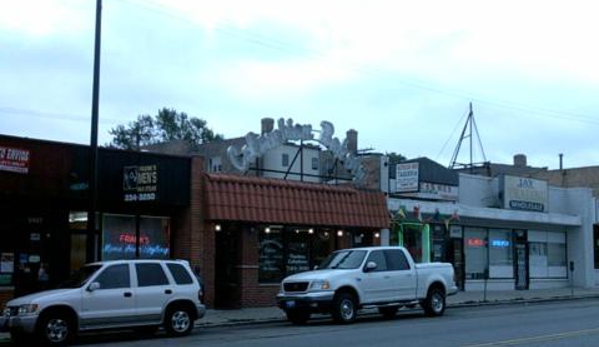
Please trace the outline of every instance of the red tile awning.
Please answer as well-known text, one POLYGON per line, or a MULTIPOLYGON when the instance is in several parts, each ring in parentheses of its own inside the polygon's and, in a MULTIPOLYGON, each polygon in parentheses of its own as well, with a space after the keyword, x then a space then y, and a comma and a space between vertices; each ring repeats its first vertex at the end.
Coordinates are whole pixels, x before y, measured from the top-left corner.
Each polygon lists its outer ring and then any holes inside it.
POLYGON ((335 186, 286 180, 218 174, 206 174, 206 220, 239 221, 263 223, 298 224, 314 226, 326 226, 380 228, 389 228, 389 217, 386 201, 382 191, 367 191, 345 186, 335 186))

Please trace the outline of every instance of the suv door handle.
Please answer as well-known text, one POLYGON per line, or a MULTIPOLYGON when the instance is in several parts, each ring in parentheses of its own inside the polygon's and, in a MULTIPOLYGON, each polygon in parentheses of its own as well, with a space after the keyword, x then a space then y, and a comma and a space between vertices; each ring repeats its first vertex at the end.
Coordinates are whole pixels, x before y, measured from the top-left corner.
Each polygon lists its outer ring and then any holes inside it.
POLYGON ((124 297, 132 297, 132 293, 130 292, 124 292, 124 297))
POLYGON ((167 289, 163 292, 166 294, 172 294, 172 290, 171 289, 167 289))

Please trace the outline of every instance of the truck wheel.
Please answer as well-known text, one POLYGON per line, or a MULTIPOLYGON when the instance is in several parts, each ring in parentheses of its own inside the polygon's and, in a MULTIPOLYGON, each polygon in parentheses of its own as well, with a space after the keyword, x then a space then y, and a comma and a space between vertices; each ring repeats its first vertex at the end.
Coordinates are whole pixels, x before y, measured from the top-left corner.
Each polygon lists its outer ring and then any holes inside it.
POLYGON ((37 329, 37 334, 42 343, 42 344, 50 346, 64 346, 73 339, 75 333, 74 329, 74 325, 70 318, 61 314, 52 314, 42 316, 37 329))
POLYGON ((422 305, 426 315, 429 316, 442 316, 445 310, 446 305, 445 294, 440 288, 434 287, 429 290, 427 296, 422 305))
POLYGON ((169 308, 165 316, 164 327, 168 334, 172 336, 184 336, 190 334, 194 326, 194 322, 192 318, 191 314, 187 308, 180 306, 174 306, 176 307, 169 308))
POLYGON ((398 306, 392 306, 388 307, 379 307, 378 309, 379 313, 383 315, 383 317, 387 319, 391 319, 395 317, 397 312, 399 308, 398 306))
POLYGON ((348 324, 354 322, 356 318, 357 314, 357 307, 356 300, 352 294, 346 293, 341 293, 336 295, 334 301, 333 305, 332 310, 333 319, 338 323, 344 324, 348 324))
POLYGON ((292 323, 296 325, 305 325, 309 319, 310 317, 310 313, 309 311, 301 310, 288 310, 287 312, 286 310, 287 319, 292 323))

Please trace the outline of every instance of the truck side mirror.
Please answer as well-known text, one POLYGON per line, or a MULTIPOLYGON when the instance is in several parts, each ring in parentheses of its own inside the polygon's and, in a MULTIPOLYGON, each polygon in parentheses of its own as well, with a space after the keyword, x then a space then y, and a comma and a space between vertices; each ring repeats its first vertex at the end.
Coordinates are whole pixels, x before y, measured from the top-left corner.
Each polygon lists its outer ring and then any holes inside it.
POLYGON ((100 283, 96 282, 91 283, 88 287, 87 290, 87 291, 92 292, 98 289, 100 289, 100 283))
POLYGON ((368 261, 365 268, 365 272, 367 272, 375 270, 377 267, 377 266, 376 262, 372 261, 368 261))

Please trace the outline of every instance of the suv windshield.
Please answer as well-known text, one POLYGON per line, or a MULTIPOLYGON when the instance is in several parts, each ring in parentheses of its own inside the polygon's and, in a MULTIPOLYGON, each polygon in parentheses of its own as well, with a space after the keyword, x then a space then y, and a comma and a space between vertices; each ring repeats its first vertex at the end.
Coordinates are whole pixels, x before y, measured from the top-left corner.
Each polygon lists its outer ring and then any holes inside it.
POLYGON ((59 286, 59 288, 79 288, 86 284, 95 272, 101 268, 101 265, 86 265, 81 268, 72 274, 70 278, 59 286))
POLYGON ((359 267, 362 263, 367 252, 362 250, 349 250, 347 251, 340 251, 333 253, 326 258, 320 265, 317 269, 355 269, 359 267))

